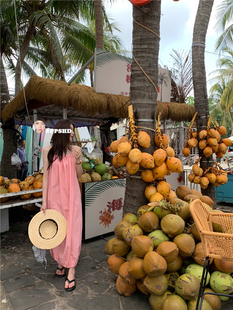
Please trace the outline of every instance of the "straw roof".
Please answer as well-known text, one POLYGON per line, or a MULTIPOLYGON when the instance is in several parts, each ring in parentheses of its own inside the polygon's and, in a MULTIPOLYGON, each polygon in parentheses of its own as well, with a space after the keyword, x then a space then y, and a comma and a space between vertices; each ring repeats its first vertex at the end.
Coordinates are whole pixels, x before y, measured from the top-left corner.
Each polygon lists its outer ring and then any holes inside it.
MULTIPOLYGON (((126 118, 128 115, 128 107, 130 104, 130 98, 122 95, 115 95, 99 93, 95 92, 93 88, 83 85, 72 84, 68 86, 66 82, 43 78, 36 76, 32 76, 27 84, 10 103, 6 105, 2 112, 2 120, 4 124, 11 117, 19 115, 26 114, 25 101, 27 102, 27 106, 29 111, 36 109, 40 116, 46 118, 57 118, 62 116, 63 112, 63 108, 67 108, 67 117, 75 119, 92 119, 107 120, 110 118, 126 118)), ((176 121, 187 120, 191 120, 195 112, 194 107, 173 102, 167 103, 158 102, 157 109, 157 116, 160 111, 161 113, 161 119, 170 119, 176 121)))

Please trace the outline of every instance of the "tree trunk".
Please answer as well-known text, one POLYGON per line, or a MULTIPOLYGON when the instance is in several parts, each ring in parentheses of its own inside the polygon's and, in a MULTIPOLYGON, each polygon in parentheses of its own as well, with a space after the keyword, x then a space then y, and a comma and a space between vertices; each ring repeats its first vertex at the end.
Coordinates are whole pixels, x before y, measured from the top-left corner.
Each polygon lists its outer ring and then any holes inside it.
POLYGON ((103 29, 103 22, 102 5, 102 0, 95 0, 94 3, 95 20, 95 24, 96 42, 96 48, 104 49, 103 29))
POLYGON ((26 55, 26 53, 30 43, 34 28, 32 25, 29 25, 29 27, 26 34, 24 38, 24 41, 20 49, 20 54, 18 58, 15 70, 15 94, 16 96, 19 92, 21 88, 21 67, 26 55))
MULTIPOLYGON (((194 94, 195 110, 198 114, 196 120, 198 133, 203 129, 205 129, 209 118, 209 110, 207 93, 206 82, 205 59, 204 61, 205 53, 205 47, 206 35, 214 0, 200 0, 197 12, 194 28, 193 34, 192 57, 193 78, 194 90, 194 94)), ((202 150, 199 150, 199 156, 202 157, 201 166, 204 171, 213 164, 212 156, 208 158, 205 157, 202 150)), ((206 190, 202 190, 203 194, 215 199, 215 193, 213 184, 210 184, 206 190)))
MULTIPOLYGON (((162 0, 153 1, 145 7, 151 9, 148 14, 134 6, 133 9, 133 54, 132 69, 130 95, 131 103, 134 108, 135 119, 137 125, 149 128, 155 128, 154 123, 156 115, 157 101, 158 69, 159 39, 160 31, 161 1, 162 0), (137 22, 148 28, 154 32, 149 31, 136 23, 137 22), (153 82, 153 83, 145 76, 144 71, 153 82), (142 69, 138 66, 140 65, 142 69)), ((127 172, 124 208, 124 213, 131 212, 135 214, 140 206, 147 204, 147 199, 145 198, 144 191, 147 184, 141 179, 140 172, 139 172, 134 175, 129 176, 127 172)), ((152 154, 155 149, 154 138, 155 135, 153 131, 143 129, 151 136, 151 145, 149 149, 139 148, 144 152, 152 154)))
MULTIPOLYGON (((7 129, 5 126, 10 127, 8 128, 14 128, 14 120, 12 117, 3 127, 2 125, 3 131, 3 150, 1 164, 1 175, 5 177, 12 178, 16 178, 17 174, 17 172, 15 168, 14 167, 16 166, 11 166, 11 156, 12 154, 17 152, 17 149, 13 142, 12 138, 14 133, 11 129, 7 129)), ((0 97, 1 105, 1 110, 2 112, 3 108, 7 105, 10 100, 9 90, 7 81, 6 74, 3 64, 2 58, 1 56, 0 63, 0 75, 1 95, 0 93, 1 99, 0 97)))

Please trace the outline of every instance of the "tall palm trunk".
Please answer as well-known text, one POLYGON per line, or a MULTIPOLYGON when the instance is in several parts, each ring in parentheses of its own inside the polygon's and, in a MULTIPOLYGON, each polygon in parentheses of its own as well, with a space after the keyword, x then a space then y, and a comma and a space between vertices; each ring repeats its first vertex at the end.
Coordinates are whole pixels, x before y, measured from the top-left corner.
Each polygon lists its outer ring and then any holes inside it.
MULTIPOLYGON (((149 128, 154 128, 154 121, 156 116, 157 102, 158 69, 159 40, 160 28, 161 4, 161 0, 156 0, 145 6, 150 9, 150 13, 148 14, 136 7, 133 7, 133 56, 130 94, 131 102, 133 106, 137 125, 149 128), (149 31, 141 26, 141 25, 145 26, 154 32, 149 31), (151 81, 146 77, 145 72, 151 80, 151 81)), ((146 184, 141 178, 139 173, 136 174, 130 177, 127 173, 124 207, 124 211, 125 213, 129 212, 136 213, 139 207, 147 203, 147 201, 144 195, 146 184)), ((141 149, 141 150, 152 154, 154 147, 154 132, 150 130, 146 130, 151 138, 151 145, 149 149, 141 149)))
MULTIPOLYGON (((15 178, 17 174, 15 167, 11 166, 11 155, 16 152, 16 147, 13 142, 12 138, 14 133, 15 132, 10 129, 14 128, 14 118, 12 124, 12 119, 11 119, 6 122, 6 124, 2 125, 3 131, 4 142, 3 146, 4 152, 2 153, 1 168, 1 175, 5 177, 11 178, 15 178)), ((10 100, 9 90, 7 81, 6 74, 3 64, 2 57, 0 59, 0 75, 1 95, 0 93, 1 99, 0 97, 1 105, 1 112, 6 105, 7 105, 10 100)))
MULTIPOLYGON (((206 81, 205 61, 204 59, 206 35, 214 0, 200 0, 197 12, 194 28, 193 34, 192 57, 193 79, 194 89, 194 93, 195 111, 199 113, 196 120, 197 124, 197 128, 198 132, 205 128, 209 117, 209 111, 207 94, 206 81)), ((212 158, 205 158, 202 150, 199 150, 199 156, 202 157, 201 166, 205 171, 212 164, 212 158)), ((202 190, 205 195, 207 195, 213 199, 215 196, 214 187, 211 183, 206 190, 202 190)))
POLYGON ((103 22, 102 5, 102 0, 95 0, 94 3, 95 21, 96 42, 96 48, 104 49, 103 29, 103 22))

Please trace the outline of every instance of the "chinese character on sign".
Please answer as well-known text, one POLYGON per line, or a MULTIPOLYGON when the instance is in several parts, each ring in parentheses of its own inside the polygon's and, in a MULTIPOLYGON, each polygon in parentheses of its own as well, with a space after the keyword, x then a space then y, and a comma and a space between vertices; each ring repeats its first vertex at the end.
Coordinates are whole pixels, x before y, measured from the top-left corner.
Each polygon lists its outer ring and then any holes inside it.
POLYGON ((120 199, 115 199, 111 202, 108 202, 107 207, 108 207, 108 211, 112 212, 111 211, 119 210, 123 207, 122 198, 118 198, 120 199))
POLYGON ((100 211, 99 213, 101 214, 99 217, 99 218, 101 222, 100 221, 99 225, 103 223, 103 227, 104 225, 106 229, 107 226, 109 229, 109 223, 110 225, 113 219, 114 219, 114 215, 111 215, 111 211, 108 210, 107 212, 105 208, 104 212, 100 211))
POLYGON ((158 94, 159 93, 161 93, 160 88, 161 87, 157 87, 158 94))
POLYGON ((124 91, 121 91, 121 95, 124 95, 124 91))
POLYGON ((132 65, 128 63, 127 64, 127 72, 131 72, 132 70, 132 65))
POLYGON ((131 82, 131 75, 126 75, 126 82, 129 83, 131 82))
POLYGON ((125 96, 128 96, 128 92, 125 92, 125 96))

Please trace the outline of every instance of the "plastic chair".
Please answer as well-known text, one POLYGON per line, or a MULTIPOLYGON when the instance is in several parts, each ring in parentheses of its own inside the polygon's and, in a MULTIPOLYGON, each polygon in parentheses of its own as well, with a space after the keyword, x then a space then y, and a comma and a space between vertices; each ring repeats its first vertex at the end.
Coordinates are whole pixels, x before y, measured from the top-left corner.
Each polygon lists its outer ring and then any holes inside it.
POLYGON ((201 281, 196 307, 196 310, 200 310, 201 309, 204 297, 206 294, 222 296, 229 297, 233 297, 233 295, 214 293, 206 293, 204 292, 206 285, 207 276, 209 271, 210 258, 217 258, 226 260, 233 261, 233 213, 209 212, 207 209, 199 199, 195 199, 190 205, 190 210, 197 229, 200 235, 201 240, 203 247, 205 258, 204 266, 201 281), (220 224, 222 228, 222 232, 213 232, 213 223, 220 224))

